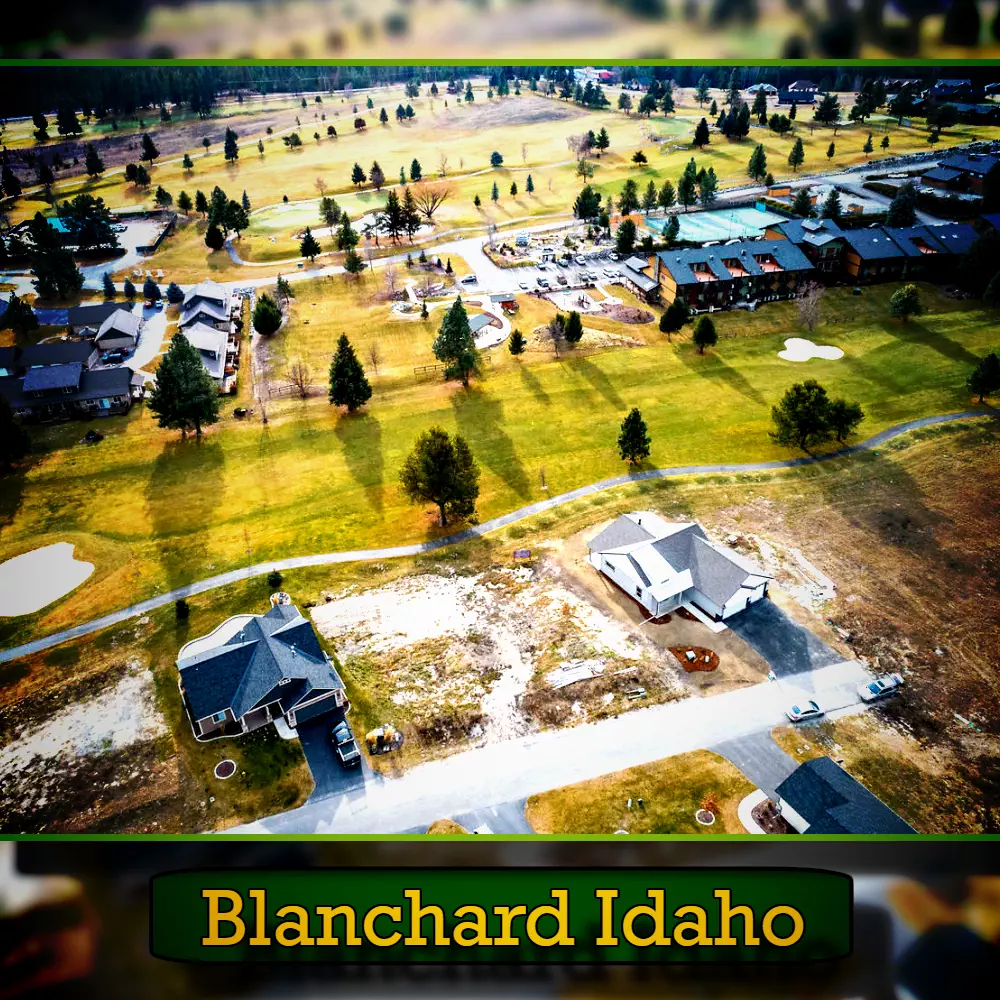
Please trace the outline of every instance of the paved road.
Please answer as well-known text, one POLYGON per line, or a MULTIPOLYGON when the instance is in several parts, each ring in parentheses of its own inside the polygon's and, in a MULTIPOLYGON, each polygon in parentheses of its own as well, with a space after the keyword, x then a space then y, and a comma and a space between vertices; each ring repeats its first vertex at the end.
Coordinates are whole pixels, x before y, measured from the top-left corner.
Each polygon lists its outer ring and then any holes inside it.
MULTIPOLYGON (((785 692, 775 683, 765 682, 707 698, 695 697, 625 713, 617 717, 484 746, 420 765, 395 778, 374 778, 349 796, 311 800, 299 808, 233 829, 226 833, 329 834, 396 833, 428 825, 441 817, 478 815, 500 803, 513 803, 539 793, 731 740, 767 732, 786 721, 784 714, 785 692)), ((813 681, 833 717, 865 711, 857 696, 856 685, 869 677, 864 667, 853 660, 815 670, 813 681)))
POLYGON ((776 787, 796 769, 798 762, 782 750, 774 741, 769 732, 759 732, 713 745, 710 749, 730 761, 751 781, 760 789, 773 798, 776 787))
POLYGON ((602 480, 532 504, 448 536, 429 541, 386 548, 335 552, 285 558, 235 569, 152 597, 101 617, 0 652, 0 662, 6 662, 50 648, 67 641, 148 613, 184 597, 188 597, 244 580, 265 575, 276 569, 284 571, 314 566, 361 561, 375 561, 419 555, 467 541, 586 496, 632 482, 711 474, 735 474, 791 468, 840 458, 876 448, 909 431, 927 426, 991 415, 992 411, 983 409, 920 418, 893 426, 867 440, 824 455, 759 463, 699 465, 647 470, 602 480))

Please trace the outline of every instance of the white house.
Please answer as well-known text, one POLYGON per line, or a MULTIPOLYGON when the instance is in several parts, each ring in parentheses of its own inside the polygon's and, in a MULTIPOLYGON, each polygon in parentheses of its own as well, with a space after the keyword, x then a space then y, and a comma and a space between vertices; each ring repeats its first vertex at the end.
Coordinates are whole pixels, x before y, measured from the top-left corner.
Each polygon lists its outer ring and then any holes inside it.
POLYGON ((224 379, 227 357, 228 334, 224 330, 220 330, 202 323, 196 323, 183 331, 183 334, 194 347, 199 351, 203 364, 213 379, 220 382, 224 379))
POLYGON ((768 83, 758 83, 747 88, 746 93, 749 95, 755 96, 757 92, 763 90, 767 96, 776 96, 779 92, 777 87, 768 83))
POLYGON ((652 617, 661 617, 691 602, 716 621, 728 618, 766 596, 771 577, 753 562, 710 540, 699 524, 690 522, 669 523, 653 512, 634 512, 621 516, 588 543, 590 563, 644 607, 652 617))

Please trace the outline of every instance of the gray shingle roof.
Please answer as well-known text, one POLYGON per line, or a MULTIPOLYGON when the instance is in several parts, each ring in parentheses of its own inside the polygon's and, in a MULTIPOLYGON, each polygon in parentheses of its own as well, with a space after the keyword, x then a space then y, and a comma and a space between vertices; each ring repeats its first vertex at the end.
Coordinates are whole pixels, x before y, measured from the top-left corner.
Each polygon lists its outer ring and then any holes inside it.
POLYGON ((224 286, 210 279, 206 279, 188 290, 185 294, 183 304, 185 308, 200 299, 218 302, 224 304, 228 299, 228 294, 224 286))
POLYGON ((324 656, 312 626, 294 606, 279 605, 251 619, 223 645, 205 650, 177 662, 193 719, 203 719, 230 708, 238 719, 261 704, 278 701, 283 713, 314 693, 343 687, 342 682, 324 656))
POLYGON ((849 246, 854 249, 862 260, 877 260, 904 257, 904 253, 880 226, 873 229, 847 230, 844 234, 844 239, 849 246))
POLYGON ((588 543, 588 550, 593 551, 605 551, 648 540, 653 537, 653 533, 642 527, 623 514, 588 543))
POLYGON ((93 345, 84 341, 61 341, 55 342, 31 345, 20 348, 17 355, 17 364, 24 367, 32 367, 46 365, 67 364, 75 362, 86 363, 93 351, 93 345))
POLYGON ((913 834, 917 832, 879 799, 831 759, 824 756, 803 763, 787 778, 776 787, 776 794, 810 824, 807 833, 896 834, 913 834))
POLYGON ((929 224, 925 227, 932 236, 952 253, 962 254, 967 253, 978 238, 978 234, 970 224, 964 223, 949 222, 929 224))
POLYGON ((922 175, 922 180, 927 180, 938 181, 942 183, 949 183, 962 176, 961 172, 939 166, 928 171, 922 175))
POLYGON ((996 163, 1000 162, 1000 158, 994 156, 982 154, 966 154, 960 153, 948 156, 939 162, 939 167, 980 175, 985 175, 996 163))
POLYGON ((77 390, 71 393, 63 393, 52 399, 40 399, 25 393, 22 383, 25 380, 14 376, 0 379, 0 391, 13 406, 35 407, 51 401, 70 403, 119 396, 129 396, 132 371, 125 367, 115 367, 93 371, 83 370, 77 390))
POLYGON ((779 223, 772 224, 769 228, 782 232, 787 239, 795 243, 809 242, 808 237, 824 234, 834 237, 840 237, 844 232, 837 222, 831 219, 790 219, 779 223))
POLYGON ((137 338, 142 321, 140 316, 124 310, 117 310, 112 313, 101 323, 97 337, 98 341, 107 336, 121 335, 137 338))
POLYGON ((69 388, 75 389, 79 387, 83 369, 79 362, 29 369, 24 378, 22 388, 25 393, 38 391, 57 390, 69 388))
POLYGON ((678 285, 698 284, 699 280, 692 269, 693 264, 704 264, 719 280, 731 280, 736 277, 723 264, 723 260, 736 259, 750 275, 759 275, 765 273, 755 257, 771 255, 785 272, 813 270, 813 265, 790 239, 775 239, 770 240, 745 240, 723 245, 661 251, 656 255, 678 285))
POLYGON ((109 316, 116 311, 127 310, 131 307, 125 303, 111 301, 103 303, 71 307, 67 311, 67 319, 68 325, 76 327, 85 325, 98 326, 109 316))
POLYGON ((206 316, 213 321, 220 322, 226 321, 230 318, 224 306, 211 302, 199 301, 194 303, 189 307, 184 307, 179 318, 179 326, 182 328, 199 321, 206 316))

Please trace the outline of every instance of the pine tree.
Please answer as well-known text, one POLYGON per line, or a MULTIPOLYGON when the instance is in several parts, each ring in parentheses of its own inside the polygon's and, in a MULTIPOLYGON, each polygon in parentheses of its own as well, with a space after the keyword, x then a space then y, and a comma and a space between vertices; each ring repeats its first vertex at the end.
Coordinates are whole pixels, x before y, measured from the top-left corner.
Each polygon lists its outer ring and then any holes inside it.
POLYGON ((448 309, 442 322, 438 335, 433 344, 433 351, 436 358, 445 365, 445 378, 459 378, 467 388, 470 375, 478 371, 479 362, 475 347, 474 339, 462 300, 458 297, 452 307, 448 309))
POLYGON ((979 361, 968 377, 967 386, 971 393, 978 398, 978 403, 983 403, 986 397, 1000 392, 1000 360, 996 352, 991 352, 979 361))
POLYGON ((189 154, 185 153, 182 160, 182 167, 184 171, 189 172, 193 171, 194 165, 193 161, 189 154))
POLYGON ((822 218, 830 219, 836 221, 840 219, 842 212, 842 208, 838 191, 834 186, 824 203, 821 212, 822 218))
POLYGON ((569 345, 575 346, 582 338, 584 332, 580 313, 576 311, 571 311, 568 315, 564 327, 564 338, 569 345))
POLYGON ((509 353, 513 356, 519 356, 524 352, 526 344, 525 338, 519 329, 514 329, 509 338, 508 347, 509 353))
POLYGON ((339 339, 336 352, 331 363, 329 377, 329 402, 333 405, 347 407, 348 412, 352 413, 369 401, 372 395, 372 388, 346 334, 342 334, 339 339))
POLYGON ((131 303, 136 299, 137 292, 134 285, 130 279, 126 278, 123 284, 123 294, 126 300, 131 303))
POLYGON ((717 194, 717 177, 715 173, 714 168, 710 166, 707 170, 699 173, 698 178, 698 197, 703 206, 708 207, 716 200, 717 194))
MULTIPOLYGON (((751 155, 748 165, 748 175, 755 181, 760 182, 767 176, 767 160, 765 148, 762 144, 758 144, 751 155)), ((764 91, 758 91, 759 95, 764 91)))
POLYGON ((357 245, 359 241, 359 236, 350 223, 349 215, 345 212, 341 215, 340 228, 338 231, 337 242, 338 249, 344 251, 353 250, 357 245))
POLYGON ((867 159, 873 151, 873 137, 871 132, 869 132, 862 151, 865 153, 867 159))
POLYGON ((812 203, 809 194, 808 189, 803 187, 798 190, 791 207, 792 212, 804 218, 811 216, 812 212, 812 203))
POLYGON ((152 162, 159 156, 159 152, 153 141, 151 136, 147 133, 143 133, 141 140, 141 159, 148 161, 152 166, 152 162))
POLYGON ((802 139, 799 136, 795 141, 788 157, 788 163, 796 172, 804 161, 804 148, 802 139))
POLYGON ((706 119, 702 118, 697 125, 695 131, 693 141, 693 145, 700 149, 710 143, 710 137, 708 124, 706 119))
POLYGON ((300 255, 314 262, 316 256, 321 252, 321 248, 318 242, 312 234, 310 227, 306 226, 300 245, 300 255))
POLYGON ((697 169, 694 158, 692 156, 678 181, 676 191, 678 203, 686 209, 697 201, 697 169))
POLYGON ((219 388, 204 366, 199 350, 193 347, 183 333, 178 332, 173 338, 157 369, 155 385, 149 396, 147 407, 156 416, 159 427, 181 430, 183 436, 193 428, 197 437, 201 436, 203 426, 217 422, 221 403, 219 388))
POLYGON ((257 297, 252 316, 252 324, 255 331, 262 336, 271 336, 280 328, 283 318, 280 306, 269 294, 263 292, 257 297))
POLYGON ((28 252, 29 261, 34 278, 33 284, 39 297, 43 299, 58 297, 65 299, 79 291, 83 285, 83 276, 77 267, 70 252, 62 246, 58 233, 39 212, 27 225, 31 241, 28 252))
POLYGON ((526 191, 529 195, 533 193, 535 189, 532 177, 529 173, 526 180, 526 191))
POLYGON ((12 293, 5 312, 0 315, 0 329, 11 329, 17 337, 21 337, 39 327, 38 319, 31 305, 24 299, 12 293))
POLYGON ((499 193, 498 186, 496 182, 494 182, 492 187, 491 196, 491 200, 495 203, 497 203, 499 199, 499 193))
POLYGON ((234 162, 238 159, 239 149, 237 141, 238 137, 236 132, 232 129, 227 127, 225 131, 224 146, 224 157, 227 162, 234 162))
POLYGON ((359 186, 364 183, 367 179, 365 172, 361 166, 356 162, 352 169, 351 178, 352 184, 359 186))
POLYGON ((151 277, 145 279, 143 286, 143 298, 148 302, 154 302, 158 301, 162 298, 162 294, 156 281, 151 277))
POLYGON ((113 300, 116 295, 116 288, 109 272, 105 272, 103 275, 102 280, 104 295, 106 300, 113 300))
POLYGON ((365 262, 355 249, 351 248, 346 252, 343 265, 346 273, 357 276, 365 269, 365 262))
POLYGON ((184 293, 179 286, 175 282, 171 281, 168 285, 165 295, 165 297, 170 304, 177 305, 183 301, 184 297, 184 293))
POLYGON ((414 158, 411 163, 409 172, 410 180, 414 182, 419 182, 422 177, 422 169, 418 160, 414 158))
POLYGON ((389 120, 388 115, 385 108, 382 107, 379 114, 379 119, 382 125, 387 125, 389 120))
POLYGON ((474 513, 479 491, 479 469, 464 438, 457 436, 452 440, 446 432, 439 428, 433 428, 420 435, 413 451, 406 459, 400 473, 400 482, 405 495, 414 503, 434 503, 439 509, 441 527, 447 526, 449 515, 468 517, 474 513))
POLYGON ((251 202, 245 189, 242 194, 241 201, 241 206, 244 212, 249 215, 251 211, 251 202))
POLYGON ((97 147, 93 144, 87 144, 85 154, 85 168, 89 177, 96 177, 103 173, 105 167, 103 161, 98 152, 97 147))
POLYGON ((177 206, 180 211, 186 214, 192 210, 192 200, 186 191, 181 191, 177 199, 177 206))
POLYGON ((826 154, 827 158, 831 160, 835 156, 836 150, 835 143, 831 142, 828 147, 826 154))
POLYGON ((676 202, 676 195, 674 187, 670 180, 666 179, 659 190, 657 199, 659 207, 665 211, 673 206, 676 202))
POLYGON ((385 182, 385 176, 377 160, 372 163, 369 173, 369 180, 379 193, 385 182))
POLYGON ((516 197, 518 193, 518 190, 516 182, 512 182, 510 189, 510 194, 512 197, 516 197))
POLYGON ((692 341, 698 348, 698 353, 703 354, 706 347, 714 346, 718 342, 718 337, 714 323, 710 317, 706 315, 702 315, 695 324, 692 336, 692 341))
POLYGON ((224 246, 226 237, 221 228, 217 223, 213 221, 208 226, 205 233, 205 244, 213 251, 221 250, 224 246))
POLYGON ((195 210, 204 216, 207 216, 209 209, 209 204, 204 192, 200 190, 196 190, 195 201, 195 210))
POLYGON ((648 458, 650 451, 651 439, 646 425, 638 408, 633 408, 622 421, 618 442, 620 457, 631 465, 637 464, 648 458))
POLYGON ((660 331, 666 334, 669 342, 672 334, 679 332, 688 321, 689 317, 689 309, 681 299, 677 298, 671 303, 660 317, 659 326, 660 331))

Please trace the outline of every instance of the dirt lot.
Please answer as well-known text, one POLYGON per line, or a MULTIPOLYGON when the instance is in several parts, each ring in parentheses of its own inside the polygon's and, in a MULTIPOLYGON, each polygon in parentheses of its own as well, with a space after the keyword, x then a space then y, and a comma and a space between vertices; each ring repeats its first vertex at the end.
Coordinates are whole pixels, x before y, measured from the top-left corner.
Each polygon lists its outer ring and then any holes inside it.
POLYGON ((573 106, 538 97, 523 95, 515 101, 503 101, 465 105, 461 115, 448 116, 442 119, 438 127, 448 130, 453 129, 468 131, 507 126, 540 124, 586 117, 586 112, 573 106))

